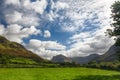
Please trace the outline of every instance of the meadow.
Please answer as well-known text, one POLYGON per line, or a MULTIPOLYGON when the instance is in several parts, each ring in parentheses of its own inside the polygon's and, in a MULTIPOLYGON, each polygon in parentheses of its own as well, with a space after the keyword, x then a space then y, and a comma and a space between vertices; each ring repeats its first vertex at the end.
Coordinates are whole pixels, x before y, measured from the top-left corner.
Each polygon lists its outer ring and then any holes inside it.
POLYGON ((0 68, 0 80, 120 80, 120 72, 115 71, 103 70, 98 69, 84 68, 0 68))

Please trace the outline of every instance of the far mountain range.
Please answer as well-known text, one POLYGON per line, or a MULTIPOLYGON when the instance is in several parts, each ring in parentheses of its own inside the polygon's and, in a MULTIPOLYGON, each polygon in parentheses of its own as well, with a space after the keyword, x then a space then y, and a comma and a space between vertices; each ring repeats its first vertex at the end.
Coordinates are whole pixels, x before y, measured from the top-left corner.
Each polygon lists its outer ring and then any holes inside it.
POLYGON ((101 62, 111 62, 117 59, 118 57, 119 54, 120 56, 120 47, 118 46, 113 45, 113 46, 110 47, 110 48, 105 54, 101 55, 96 54, 92 54, 88 56, 80 57, 67 57, 63 55, 59 55, 55 56, 51 59, 51 61, 57 63, 70 62, 74 62, 78 64, 86 64, 92 61, 101 62))

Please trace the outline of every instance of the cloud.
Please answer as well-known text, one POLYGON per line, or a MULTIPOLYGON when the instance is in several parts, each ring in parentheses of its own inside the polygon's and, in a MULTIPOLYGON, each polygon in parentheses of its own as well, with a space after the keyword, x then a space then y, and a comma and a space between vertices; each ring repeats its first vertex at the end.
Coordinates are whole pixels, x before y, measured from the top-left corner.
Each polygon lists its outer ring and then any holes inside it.
POLYGON ((24 17, 23 15, 22 18, 19 22, 18 20, 18 24, 20 24, 27 27, 28 26, 36 26, 40 25, 40 20, 39 16, 35 13, 36 14, 31 13, 33 14, 29 13, 24 13, 24 17))
POLYGON ((4 25, 1 25, 0 23, 0 35, 3 35, 5 30, 4 25))
POLYGON ((67 3, 63 1, 58 0, 58 1, 51 0, 49 4, 50 6, 49 5, 50 10, 49 10, 48 14, 47 14, 50 21, 55 21, 59 18, 64 17, 64 15, 62 16, 61 14, 65 14, 63 12, 67 9, 68 9, 70 5, 67 3))
POLYGON ((43 14, 44 11, 47 5, 47 1, 45 0, 40 0, 42 1, 37 0, 37 1, 32 3, 33 9, 37 12, 41 14, 43 14))
POLYGON ((5 12, 5 19, 8 24, 19 24, 19 25, 22 25, 22 26, 29 27, 29 26, 38 26, 40 24, 39 22, 40 22, 40 20, 36 13, 33 12, 33 13, 30 12, 30 13, 26 13, 26 12, 19 12, 15 10, 13 12, 9 13, 8 12, 5 12), (34 14, 33 13, 34 13, 34 14))
POLYGON ((109 38, 106 36, 105 35, 104 31, 105 31, 107 27, 104 28, 100 29, 94 32, 91 31, 79 33, 74 35, 71 37, 70 36, 69 44, 72 44, 71 47, 70 51, 69 49, 68 52, 71 53, 66 55, 70 56, 72 55, 71 54, 73 54, 72 57, 73 56, 86 56, 92 54, 100 54, 100 55, 105 53, 115 42, 113 38, 109 38), (76 54, 74 54, 72 53, 74 53, 76 54))
POLYGON ((43 41, 35 39, 31 39, 28 45, 30 46, 28 47, 37 48, 45 48, 47 50, 65 50, 66 48, 66 46, 61 45, 63 44, 58 43, 55 41, 43 41))
POLYGON ((22 3, 23 3, 23 7, 29 9, 29 10, 33 10, 38 13, 41 14, 43 14, 45 9, 46 9, 47 5, 47 0, 37 0, 33 2, 32 2, 29 0, 23 0, 22 3))
POLYGON ((55 41, 43 41, 35 39, 31 39, 28 44, 25 45, 27 49, 28 49, 32 51, 45 58, 49 58, 48 59, 52 58, 52 56, 60 54, 59 51, 62 51, 66 49, 66 46, 63 45, 55 41))
POLYGON ((5 4, 10 5, 10 4, 15 5, 20 5, 20 0, 5 0, 5 4))
POLYGON ((22 19, 22 13, 17 12, 19 11, 15 11, 11 13, 5 15, 6 20, 9 24, 18 22, 19 21, 22 19))
MULTIPOLYGON (((47 1, 45 0, 37 0, 33 2, 30 1, 32 0, 5 0, 1 0, 0 3, 2 3, 2 5, 0 5, 0 19, 1 23, 0 30, 1 28, 0 33, 0 35, 4 36, 10 40, 13 41, 21 43, 24 43, 23 39, 26 38, 30 37, 32 35, 36 35, 41 34, 41 32, 40 27, 38 30, 38 27, 40 24, 41 19, 40 16, 43 15, 47 5, 47 1)), ((50 36, 50 34, 46 35, 49 36, 50 36)))
POLYGON ((92 33, 88 32, 81 32, 83 33, 74 34, 71 38, 70 36, 70 41, 67 43, 71 43, 76 42, 81 40, 82 41, 83 40, 84 42, 84 39, 89 38, 92 36, 90 34, 92 33))
POLYGON ((111 12, 110 7, 114 1, 117 1, 115 0, 99 0, 101 1, 95 0, 74 0, 76 1, 70 0, 65 0, 67 1, 63 1, 65 2, 71 7, 67 8, 66 7, 66 12, 62 12, 64 13, 64 18, 62 18, 62 21, 65 21, 60 24, 61 25, 62 25, 61 29, 66 32, 71 32, 82 31, 88 28, 90 29, 94 29, 98 27, 95 26, 101 27, 104 26, 108 26, 111 21, 110 16, 111 12), (69 20, 69 21, 67 20, 68 18, 69 20), (92 28, 93 27, 95 28, 92 28))
POLYGON ((47 38, 51 37, 51 35, 50 31, 46 30, 44 32, 44 37, 47 38))
POLYGON ((6 29, 2 24, 0 27, 0 35, 4 36, 10 40, 13 41, 20 43, 23 43, 22 39, 25 38, 27 38, 31 35, 35 35, 40 34, 41 31, 36 29, 34 26, 29 27, 25 28, 24 27, 17 24, 10 24, 12 25, 8 25, 6 29))
POLYGON ((54 8, 58 9, 59 10, 67 8, 69 8, 69 5, 68 4, 63 2, 58 1, 54 4, 54 8))

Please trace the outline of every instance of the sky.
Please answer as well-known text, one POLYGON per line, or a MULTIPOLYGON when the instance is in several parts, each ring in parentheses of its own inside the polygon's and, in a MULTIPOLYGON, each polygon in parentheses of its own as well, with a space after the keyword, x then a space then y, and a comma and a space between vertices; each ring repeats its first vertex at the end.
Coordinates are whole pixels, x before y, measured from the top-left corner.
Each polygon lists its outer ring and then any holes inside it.
POLYGON ((0 35, 5 37, 11 41, 17 42, 25 46, 28 50, 32 51, 37 54, 44 58, 49 59, 51 59, 53 56, 61 54, 70 57, 86 56, 92 54, 103 54, 113 45, 115 41, 111 38, 105 36, 105 33, 106 29, 111 28, 110 25, 112 23, 110 6, 116 1, 119 1, 117 0, 0 0, 0 35))

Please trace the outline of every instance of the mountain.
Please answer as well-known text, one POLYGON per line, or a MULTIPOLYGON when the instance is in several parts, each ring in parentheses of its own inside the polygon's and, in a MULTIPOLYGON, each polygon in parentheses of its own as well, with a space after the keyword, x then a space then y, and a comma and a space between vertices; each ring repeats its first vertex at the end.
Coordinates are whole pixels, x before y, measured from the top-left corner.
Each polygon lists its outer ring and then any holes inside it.
POLYGON ((119 46, 114 45, 110 47, 108 51, 104 54, 103 55, 93 54, 90 55, 85 57, 75 57, 71 58, 72 60, 73 61, 79 64, 85 64, 92 61, 103 62, 112 62, 118 59, 118 54, 120 57, 120 46, 119 46))
POLYGON ((22 45, 15 42, 12 42, 1 36, 0 37, 0 63, 26 63, 27 65, 27 63, 31 64, 35 63, 44 62, 45 60, 39 56, 30 51, 29 51, 23 46, 22 45))
POLYGON ((78 64, 85 64, 91 61, 95 58, 99 56, 98 54, 91 54, 91 55, 83 57, 68 57, 61 55, 54 56, 51 61, 54 62, 60 63, 67 62, 71 62, 69 63, 74 62, 78 64))
POLYGON ((118 59, 118 55, 120 55, 120 46, 116 46, 115 45, 111 46, 109 50, 104 54, 96 58, 96 61, 101 62, 111 62, 117 59, 118 59))
POLYGON ((90 54, 92 55, 81 57, 72 57, 71 60, 76 63, 79 64, 86 64, 93 60, 95 58, 99 56, 98 54, 90 54))
POLYGON ((68 62, 71 63, 73 61, 71 59, 65 56, 61 55, 56 55, 58 56, 54 56, 51 61, 53 62, 60 63, 68 62))

